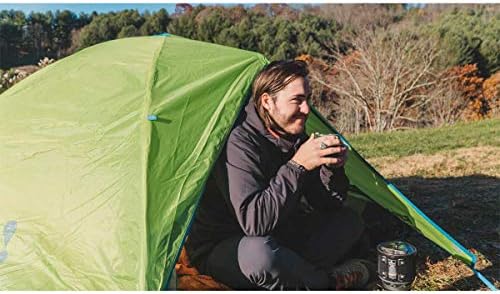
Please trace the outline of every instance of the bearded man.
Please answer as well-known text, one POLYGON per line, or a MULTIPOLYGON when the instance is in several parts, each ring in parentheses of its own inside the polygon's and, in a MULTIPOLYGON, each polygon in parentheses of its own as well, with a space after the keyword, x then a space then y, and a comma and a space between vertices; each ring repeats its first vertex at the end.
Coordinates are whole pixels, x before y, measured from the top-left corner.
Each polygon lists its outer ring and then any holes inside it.
POLYGON ((349 183, 344 171, 347 154, 346 148, 336 135, 308 137, 305 132, 305 124, 310 111, 309 101, 310 94, 307 65, 301 61, 280 61, 271 63, 260 72, 253 84, 252 97, 233 128, 209 179, 186 244, 186 248, 192 262, 202 274, 207 274, 234 289, 266 289, 270 290, 311 289, 350 289, 363 287, 370 278, 372 270, 369 262, 359 259, 346 259, 362 235, 363 225, 361 218, 353 211, 343 205, 347 195, 349 183))

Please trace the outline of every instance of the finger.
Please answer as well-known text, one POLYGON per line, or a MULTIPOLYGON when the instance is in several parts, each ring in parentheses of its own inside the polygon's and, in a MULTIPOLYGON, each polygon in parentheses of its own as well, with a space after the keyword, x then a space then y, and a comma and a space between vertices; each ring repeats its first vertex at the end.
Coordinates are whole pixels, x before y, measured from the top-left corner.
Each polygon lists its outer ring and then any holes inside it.
POLYGON ((334 166, 338 164, 342 161, 340 158, 330 157, 322 157, 321 161, 322 163, 322 164, 334 166))
POLYGON ((314 137, 312 136, 309 138, 313 138, 311 139, 315 142, 321 142, 325 141, 325 136, 318 137, 314 137))
MULTIPOLYGON (((343 146, 345 145, 342 145, 338 146, 330 146, 329 148, 325 149, 324 148, 325 153, 321 153, 320 156, 327 156, 332 155, 338 158, 341 157, 343 157, 346 153, 347 155, 347 147, 343 146), (332 148, 334 149, 329 149, 332 148)), ((320 152, 323 151, 322 149, 320 152)))
POLYGON ((318 137, 320 138, 313 139, 310 144, 312 144, 315 150, 323 150, 330 146, 325 142, 325 141, 324 137, 318 137))
POLYGON ((329 146, 337 146, 342 145, 342 144, 339 138, 335 135, 327 135, 329 136, 325 136, 323 140, 324 143, 329 146))
POLYGON ((344 166, 346 161, 342 158, 335 158, 337 159, 337 163, 333 164, 327 164, 328 167, 339 168, 343 166, 344 166))
POLYGON ((322 157, 332 155, 341 154, 343 150, 343 148, 339 146, 335 147, 330 147, 319 151, 319 155, 322 157))
MULTIPOLYGON (((319 141, 317 144, 316 141, 319 138, 314 138, 314 132, 302 145, 303 146, 312 146, 313 151, 314 150, 319 150, 320 145, 319 141)), ((307 148, 311 148, 312 147, 309 147, 307 148)))
POLYGON ((344 166, 345 165, 345 161, 341 161, 337 164, 333 166, 336 168, 340 168, 344 166))
POLYGON ((342 151, 340 152, 341 156, 347 156, 348 152, 347 147, 346 147, 343 145, 340 146, 340 147, 342 151))

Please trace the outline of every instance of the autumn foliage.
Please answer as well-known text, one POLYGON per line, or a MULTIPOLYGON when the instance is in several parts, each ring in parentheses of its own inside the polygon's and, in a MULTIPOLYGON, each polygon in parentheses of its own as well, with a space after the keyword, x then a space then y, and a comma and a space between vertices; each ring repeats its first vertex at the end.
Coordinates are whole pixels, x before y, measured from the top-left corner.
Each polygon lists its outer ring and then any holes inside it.
POLYGON ((460 120, 478 120, 492 116, 498 112, 500 77, 500 71, 489 78, 485 79, 479 76, 479 71, 476 64, 468 64, 463 66, 455 66, 443 72, 443 77, 448 77, 447 87, 448 95, 452 94, 453 104, 460 111, 460 120))
POLYGON ((490 112, 490 116, 495 117, 500 114, 500 71, 497 72, 489 78, 484 81, 482 86, 483 96, 484 100, 489 104, 490 112))
MULTIPOLYGON (((446 72, 446 76, 457 77, 451 81, 452 87, 458 96, 462 96, 465 104, 463 115, 466 120, 477 120, 486 117, 489 112, 489 106, 488 101, 484 98, 482 86, 484 81, 484 79, 478 76, 477 64, 468 64, 463 66, 457 66, 453 67, 446 72)), ((455 98, 459 101, 460 97, 455 98)))

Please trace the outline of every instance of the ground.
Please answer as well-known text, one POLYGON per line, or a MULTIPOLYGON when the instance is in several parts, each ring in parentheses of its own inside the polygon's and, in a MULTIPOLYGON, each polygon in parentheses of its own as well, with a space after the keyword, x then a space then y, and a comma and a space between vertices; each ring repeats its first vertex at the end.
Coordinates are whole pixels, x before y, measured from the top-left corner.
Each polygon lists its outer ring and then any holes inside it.
MULTIPOLYGON (((430 131, 426 129, 424 137, 419 131, 391 134, 377 137, 372 134, 353 138, 352 145, 362 153, 368 154, 367 159, 385 178, 392 182, 413 202, 425 213, 459 242, 479 257, 477 268, 500 289, 500 191, 500 119, 462 125, 430 131), (433 143, 439 147, 423 147, 418 145, 433 143), (393 144, 399 144, 401 148, 394 148, 393 144), (392 146, 385 149, 384 144, 392 146)), ((461 262, 450 257, 448 253, 413 230, 405 230, 401 237, 418 247, 418 275, 412 287, 413 290, 487 290, 486 286, 474 276, 472 271, 461 262)))

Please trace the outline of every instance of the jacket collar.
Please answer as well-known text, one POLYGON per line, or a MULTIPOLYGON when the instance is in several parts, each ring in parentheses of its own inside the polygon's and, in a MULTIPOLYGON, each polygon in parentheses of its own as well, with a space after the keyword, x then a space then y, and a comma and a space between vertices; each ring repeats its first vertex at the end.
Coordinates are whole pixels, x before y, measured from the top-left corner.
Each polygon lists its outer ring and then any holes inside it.
POLYGON ((245 110, 246 115, 245 122, 276 146, 283 152, 287 153, 291 151, 291 150, 296 151, 303 141, 307 139, 307 135, 305 133, 289 138, 279 137, 277 138, 274 136, 267 130, 259 116, 255 107, 251 100, 250 100, 248 104, 246 105, 245 110))

